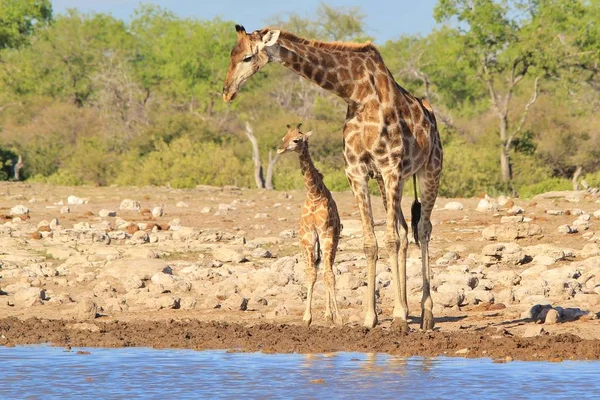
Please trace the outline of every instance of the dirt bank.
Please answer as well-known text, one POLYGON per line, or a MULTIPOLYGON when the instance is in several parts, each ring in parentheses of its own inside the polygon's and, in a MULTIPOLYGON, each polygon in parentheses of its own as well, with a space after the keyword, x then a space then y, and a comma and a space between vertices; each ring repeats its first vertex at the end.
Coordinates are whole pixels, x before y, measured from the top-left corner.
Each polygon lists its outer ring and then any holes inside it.
POLYGON ((75 323, 56 320, 4 318, 0 322, 0 345, 16 345, 40 343, 50 343, 54 345, 79 347, 88 346, 113 347, 137 346, 161 348, 224 349, 243 351, 318 353, 339 351, 362 352, 379 352, 405 356, 437 356, 488 357, 499 361, 516 360, 539 360, 600 359, 600 340, 585 340, 571 334, 548 335, 532 338, 523 338, 510 334, 504 329, 484 329, 479 331, 413 332, 403 335, 388 328, 380 327, 371 330, 349 327, 338 328, 316 327, 307 328, 293 324, 278 325, 265 323, 250 325, 221 322, 179 321, 154 321, 75 323))

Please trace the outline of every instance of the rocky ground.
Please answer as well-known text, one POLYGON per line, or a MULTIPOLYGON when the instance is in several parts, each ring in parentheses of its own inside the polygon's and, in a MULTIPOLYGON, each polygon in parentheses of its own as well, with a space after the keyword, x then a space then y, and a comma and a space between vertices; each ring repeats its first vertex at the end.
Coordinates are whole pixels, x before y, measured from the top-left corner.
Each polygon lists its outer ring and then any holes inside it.
MULTIPOLYGON (((402 354, 484 356, 499 358, 541 359, 600 358, 600 197, 586 192, 547 193, 532 200, 490 199, 439 199, 433 215, 434 230, 431 245, 436 332, 419 332, 421 284, 420 250, 413 244, 409 245, 408 278, 411 334, 403 336, 391 328, 393 292, 383 237, 385 227, 383 207, 378 198, 373 199, 380 250, 377 279, 377 299, 380 325, 370 332, 361 328, 366 287, 366 263, 362 248, 362 232, 352 193, 335 193, 344 228, 336 262, 338 298, 345 326, 331 328, 323 316, 324 287, 320 278, 316 285, 312 328, 301 326, 305 297, 304 264, 300 256, 295 231, 305 193, 201 187, 195 189, 56 187, 39 184, 5 183, 0 184, 0 345, 47 342, 59 345, 152 346, 204 348, 234 348, 271 351, 382 351, 402 354)), ((413 198, 404 199, 407 212, 413 198)))

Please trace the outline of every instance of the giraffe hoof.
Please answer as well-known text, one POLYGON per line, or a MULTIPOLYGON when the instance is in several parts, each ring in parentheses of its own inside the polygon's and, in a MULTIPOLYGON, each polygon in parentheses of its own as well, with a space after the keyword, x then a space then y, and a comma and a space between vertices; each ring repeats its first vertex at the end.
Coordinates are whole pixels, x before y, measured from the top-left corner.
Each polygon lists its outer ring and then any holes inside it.
POLYGON ((374 328, 377 324, 378 321, 377 318, 376 314, 372 314, 372 316, 367 314, 367 315, 365 318, 364 325, 363 325, 365 328, 370 329, 374 328))
POLYGON ((344 325, 343 320, 341 316, 339 316, 334 319, 334 321, 335 325, 339 327, 342 327, 344 325))
POLYGON ((431 310, 423 310, 422 313, 421 329, 426 331, 430 331, 433 330, 435 324, 433 314, 431 310))
POLYGON ((407 321, 403 319, 399 318, 394 318, 392 324, 392 329, 401 333, 402 334, 407 334, 409 330, 407 321))
POLYGON ((306 316, 303 318, 303 322, 306 327, 310 327, 310 326, 312 322, 312 316, 306 316))

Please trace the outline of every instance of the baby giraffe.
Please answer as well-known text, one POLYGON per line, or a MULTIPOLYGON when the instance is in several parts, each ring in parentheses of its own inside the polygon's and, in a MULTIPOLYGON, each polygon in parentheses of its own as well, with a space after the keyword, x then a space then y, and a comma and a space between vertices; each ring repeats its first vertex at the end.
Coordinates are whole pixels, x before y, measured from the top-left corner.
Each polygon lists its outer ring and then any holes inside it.
POLYGON ((339 240, 341 228, 340 220, 336 204, 330 192, 323 182, 323 176, 315 167, 310 156, 308 146, 308 137, 312 135, 312 131, 304 133, 300 132, 301 123, 294 129, 287 124, 288 131, 277 151, 280 154, 290 151, 298 152, 304 182, 307 190, 307 196, 304 204, 299 222, 298 235, 306 266, 307 292, 307 304, 303 319, 304 323, 309 327, 312 321, 312 295, 317 276, 316 268, 323 258, 325 267, 324 272, 326 299, 325 317, 333 321, 338 325, 343 324, 338 308, 335 295, 335 277, 333 271, 333 265, 339 240))

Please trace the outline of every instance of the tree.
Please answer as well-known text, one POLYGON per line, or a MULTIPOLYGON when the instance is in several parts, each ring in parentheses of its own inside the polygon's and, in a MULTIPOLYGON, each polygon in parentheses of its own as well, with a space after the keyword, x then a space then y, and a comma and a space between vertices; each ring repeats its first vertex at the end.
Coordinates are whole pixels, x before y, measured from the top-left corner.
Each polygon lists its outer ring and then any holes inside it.
POLYGON ((540 92, 540 80, 556 77, 573 63, 582 44, 589 44, 587 38, 595 35, 584 27, 587 19, 580 20, 582 15, 587 15, 585 3, 575 0, 543 0, 521 1, 517 0, 498 2, 491 0, 440 0, 434 10, 437 22, 456 22, 455 30, 460 34, 457 38, 463 46, 463 52, 458 57, 466 60, 486 87, 490 106, 497 118, 498 126, 501 174, 503 181, 507 187, 511 186, 512 174, 510 160, 510 154, 515 140, 521 135, 531 107, 536 101, 540 92), (530 98, 517 114, 514 109, 513 100, 522 82, 529 82, 530 98))
POLYGON ((0 50, 8 48, 18 48, 29 43, 30 37, 36 29, 49 23, 52 19, 52 7, 49 0, 0 0, 0 50))

